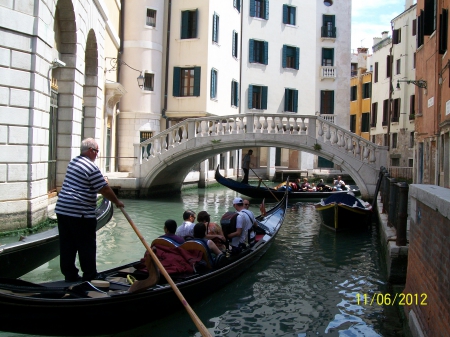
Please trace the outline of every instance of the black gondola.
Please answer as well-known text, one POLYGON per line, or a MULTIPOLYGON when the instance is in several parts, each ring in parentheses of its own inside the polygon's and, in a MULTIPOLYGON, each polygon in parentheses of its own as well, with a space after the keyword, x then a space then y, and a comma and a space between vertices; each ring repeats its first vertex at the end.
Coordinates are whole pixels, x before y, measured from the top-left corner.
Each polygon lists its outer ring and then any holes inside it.
MULTIPOLYGON (((131 329, 183 308, 182 304, 168 283, 162 278, 156 285, 141 292, 128 292, 130 285, 126 282, 133 277, 141 281, 149 276, 135 268, 142 263, 138 261, 102 272, 109 283, 109 291, 103 292, 88 282, 72 284, 61 281, 38 284, 12 279, 0 279, 0 309, 2 316, 0 323, 0 330, 11 332, 54 335, 105 334, 131 329)), ((264 216, 257 216, 258 228, 257 242, 236 255, 220 255, 220 266, 202 270, 190 275, 170 275, 178 288, 189 303, 194 302, 232 281, 258 261, 271 245, 285 218, 288 200, 286 194, 281 201, 264 216)))
MULTIPOLYGON (((58 227, 54 228, 35 234, 21 238, 20 241, 0 246, 0 277, 9 278, 17 278, 31 271, 45 263, 51 260, 59 255, 59 236, 58 227)), ((108 223, 112 217, 113 213, 112 203, 104 197, 102 202, 96 211, 97 221, 97 231, 108 223)))
POLYGON ((348 192, 344 194, 330 196, 326 199, 321 201, 315 205, 316 210, 319 212, 322 222, 326 227, 336 231, 341 231, 353 229, 362 229, 367 228, 372 212, 372 206, 368 203, 356 197, 352 194, 348 192))
MULTIPOLYGON (((273 188, 269 188, 260 186, 254 186, 246 184, 224 177, 220 174, 219 167, 216 168, 215 178, 218 183, 241 194, 254 198, 271 200, 280 199, 284 196, 284 190, 277 190, 273 188)), ((349 191, 317 191, 313 192, 295 191, 289 191, 289 198, 291 201, 300 199, 307 200, 318 200, 337 194, 345 194, 349 191)), ((356 195, 360 194, 359 189, 353 187, 357 186, 352 186, 352 192, 356 195)))

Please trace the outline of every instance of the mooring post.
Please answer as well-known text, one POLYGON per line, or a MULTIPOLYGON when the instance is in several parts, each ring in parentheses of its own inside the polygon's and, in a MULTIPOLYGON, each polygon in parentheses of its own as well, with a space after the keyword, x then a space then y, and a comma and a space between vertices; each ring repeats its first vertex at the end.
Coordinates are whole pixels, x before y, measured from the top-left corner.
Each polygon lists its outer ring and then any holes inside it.
POLYGON ((397 184, 398 188, 398 207, 397 224, 396 233, 397 231, 396 246, 405 246, 407 242, 407 219, 408 197, 409 187, 406 182, 402 182, 397 184))
POLYGON ((382 196, 381 200, 383 204, 383 206, 382 213, 386 214, 388 212, 389 192, 390 183, 389 180, 389 174, 387 171, 384 175, 383 182, 382 181, 383 190, 381 196, 382 196))
POLYGON ((397 179, 395 178, 389 178, 389 197, 388 206, 389 204, 388 213, 388 226, 391 227, 395 227, 396 214, 397 198, 397 179))

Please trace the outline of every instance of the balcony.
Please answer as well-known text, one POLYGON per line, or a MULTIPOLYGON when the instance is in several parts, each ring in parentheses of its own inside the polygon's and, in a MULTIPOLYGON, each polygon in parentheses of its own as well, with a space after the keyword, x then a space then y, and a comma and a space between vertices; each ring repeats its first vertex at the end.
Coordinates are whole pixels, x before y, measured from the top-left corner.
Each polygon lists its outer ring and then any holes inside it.
POLYGON ((337 76, 337 68, 333 66, 322 66, 321 69, 321 80, 328 79, 330 79, 335 80, 337 76))
POLYGON ((322 26, 321 29, 321 35, 322 41, 328 39, 334 41, 335 41, 336 37, 336 27, 328 26, 322 26))

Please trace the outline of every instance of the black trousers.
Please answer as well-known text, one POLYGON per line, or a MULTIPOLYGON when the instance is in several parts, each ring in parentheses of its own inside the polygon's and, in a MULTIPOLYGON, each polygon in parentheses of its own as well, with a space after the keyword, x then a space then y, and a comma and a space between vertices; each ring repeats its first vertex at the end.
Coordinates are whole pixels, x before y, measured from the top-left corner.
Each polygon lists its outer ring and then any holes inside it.
POLYGON ((68 279, 75 279, 78 275, 78 269, 75 265, 76 255, 78 253, 80 265, 83 275, 83 280, 89 280, 94 279, 97 273, 96 264, 96 234, 97 218, 73 217, 57 214, 60 245, 60 266, 62 274, 68 279))
POLYGON ((249 169, 245 168, 243 168, 244 174, 244 176, 241 182, 247 184, 248 184, 249 173, 249 169))

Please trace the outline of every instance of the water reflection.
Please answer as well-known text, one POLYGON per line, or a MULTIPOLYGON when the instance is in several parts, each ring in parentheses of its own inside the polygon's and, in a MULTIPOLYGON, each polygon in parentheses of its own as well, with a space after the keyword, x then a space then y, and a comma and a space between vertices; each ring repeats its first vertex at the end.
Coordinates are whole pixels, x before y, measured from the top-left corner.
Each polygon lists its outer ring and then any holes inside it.
MULTIPOLYGON (((295 203, 290 207, 285 221, 272 247, 260 261, 232 283, 200 302, 190 304, 199 317, 214 336, 402 336, 400 321, 392 308, 358 304, 356 300, 356 294, 386 293, 387 287, 379 256, 378 234, 375 228, 355 234, 343 233, 336 234, 320 226, 320 219, 312 203, 295 203)), ((180 225, 182 212, 189 207, 197 212, 205 210, 212 215, 212 220, 218 222, 223 213, 232 208, 231 203, 237 193, 221 188, 210 188, 204 191, 188 190, 173 198, 156 200, 126 200, 126 210, 148 242, 162 234, 164 221, 168 218, 174 218, 180 225)), ((113 220, 98 233, 98 259, 99 271, 141 257, 144 251, 142 244, 122 214, 116 211, 113 220)), ((171 316, 114 336, 200 336, 186 312, 177 310, 171 316)), ((60 278, 58 258, 24 276, 25 280, 36 281, 60 278)), ((251 202, 253 212, 259 213, 258 202, 251 202)))

